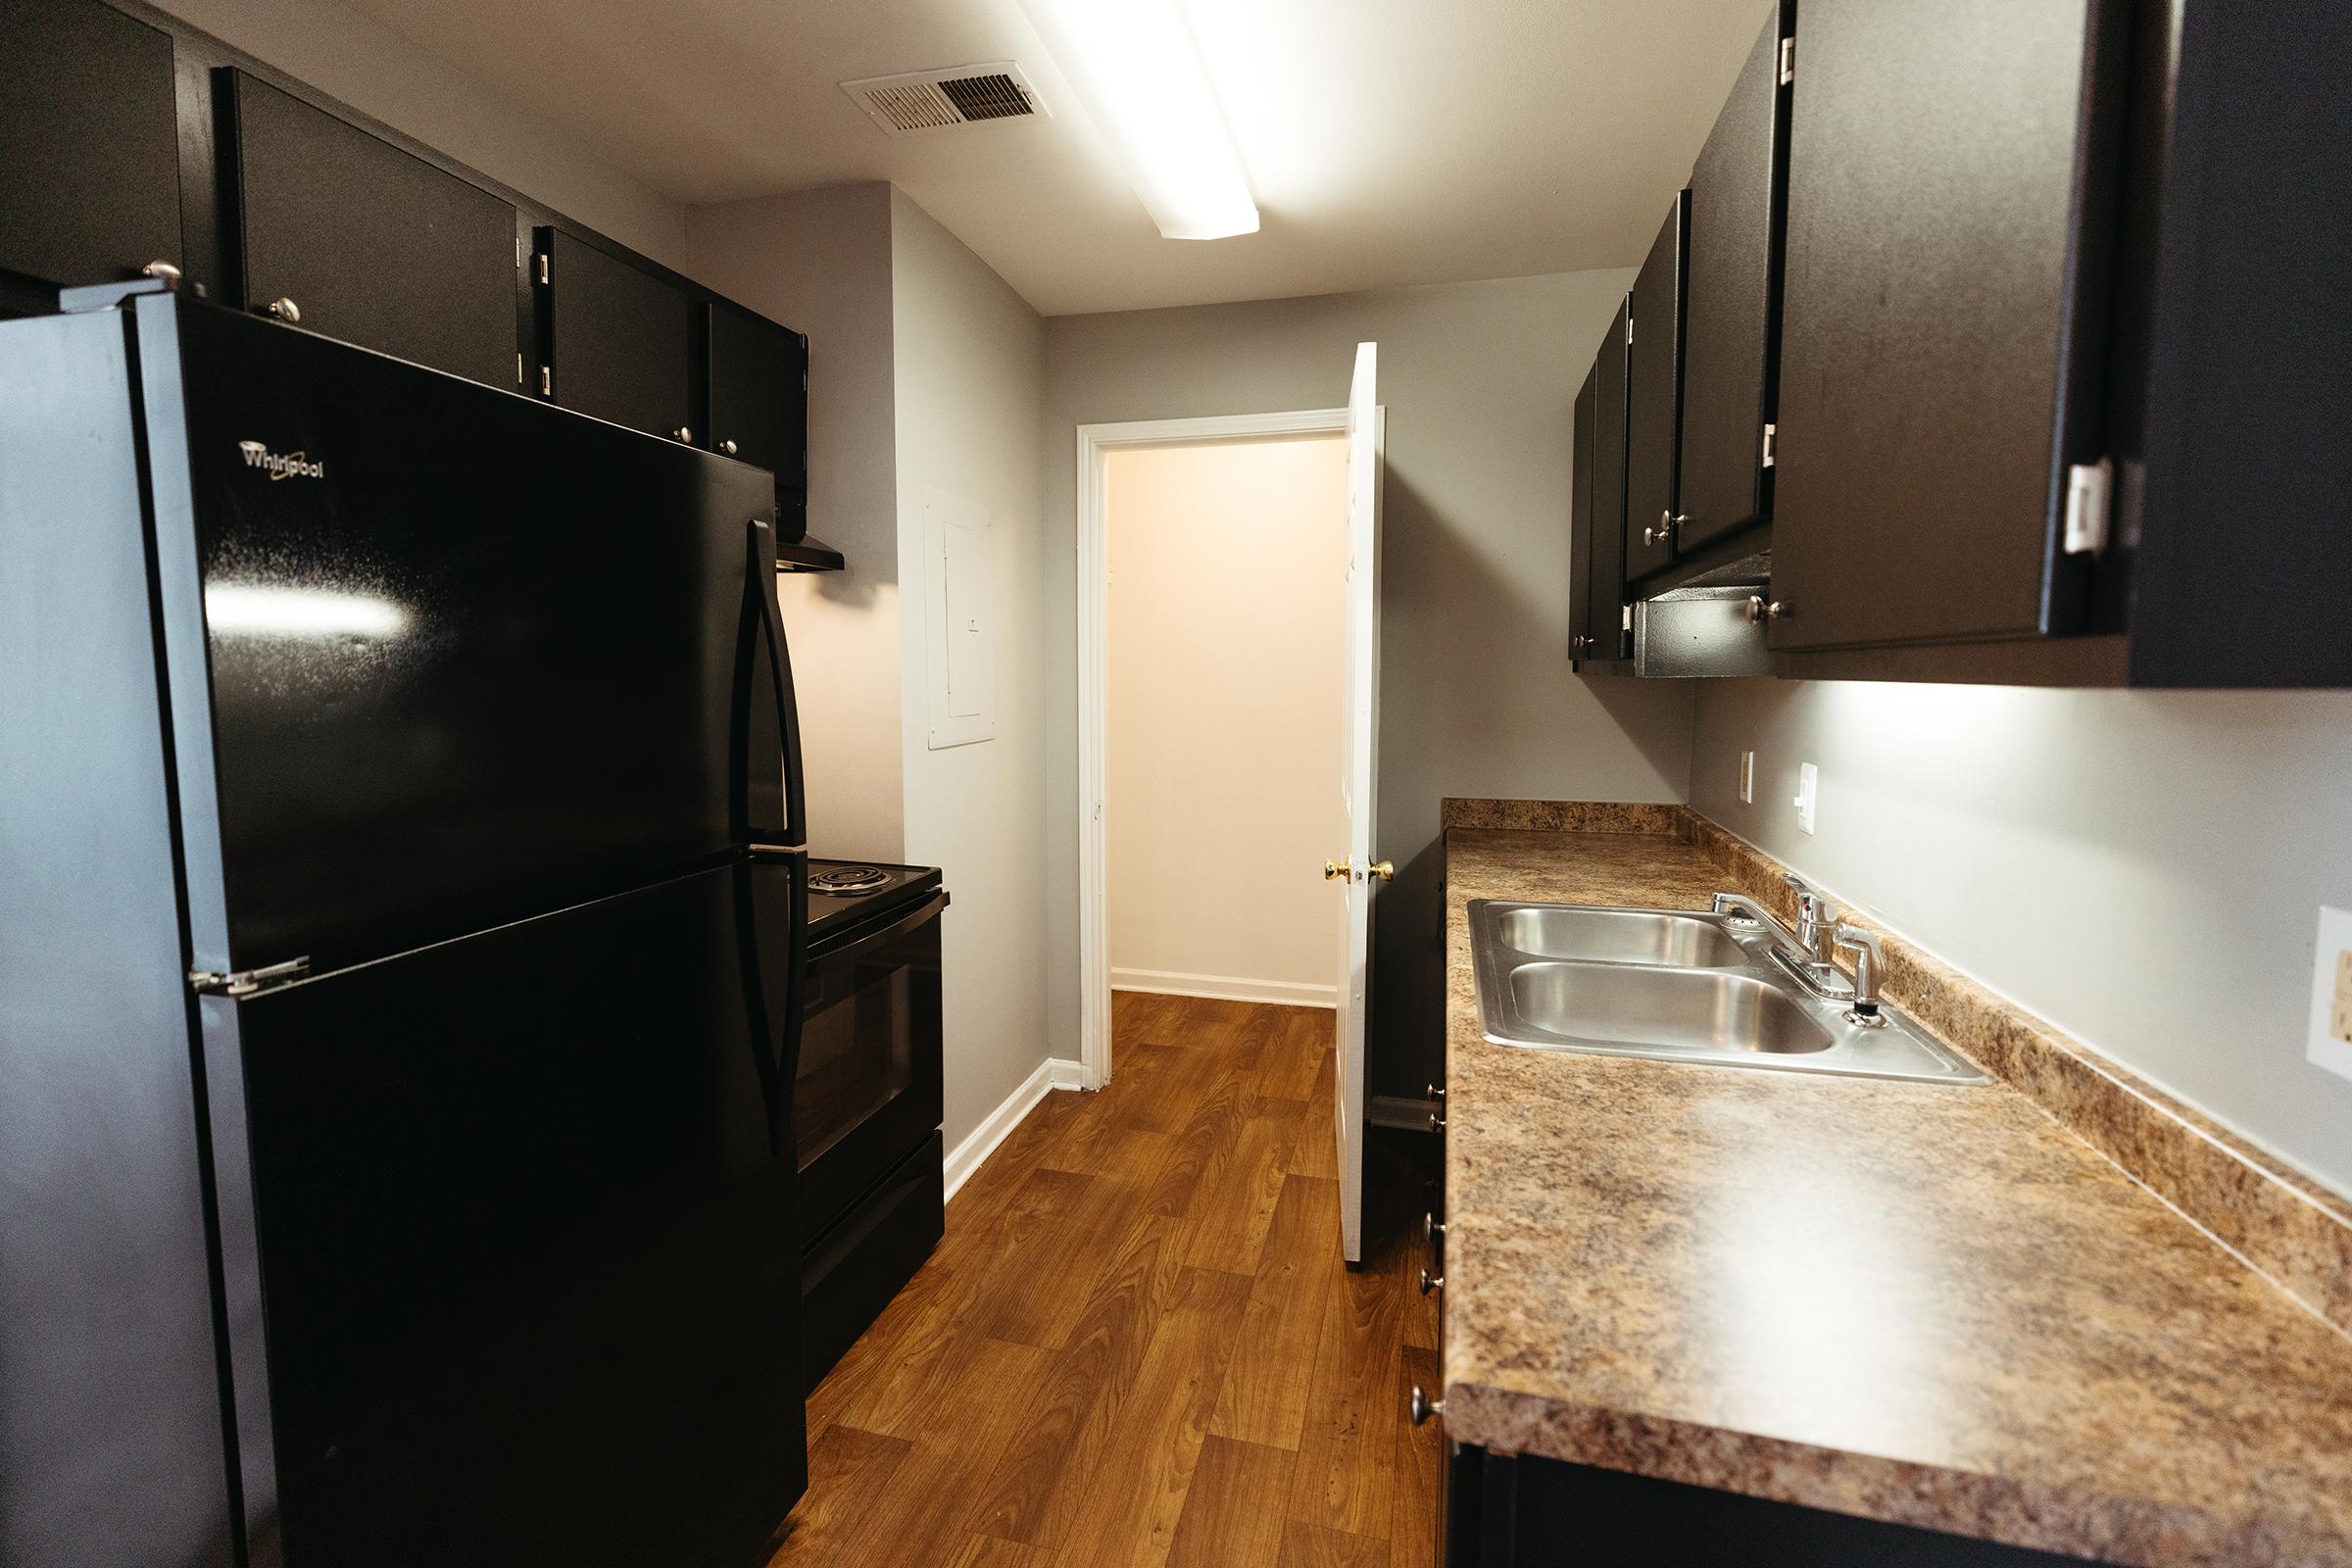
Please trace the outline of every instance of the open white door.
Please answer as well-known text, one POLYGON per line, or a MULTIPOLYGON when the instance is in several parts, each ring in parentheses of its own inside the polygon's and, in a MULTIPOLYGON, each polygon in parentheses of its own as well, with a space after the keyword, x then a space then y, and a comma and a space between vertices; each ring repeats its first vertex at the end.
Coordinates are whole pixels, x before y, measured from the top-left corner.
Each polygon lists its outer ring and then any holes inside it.
POLYGON ((1377 398, 1377 344, 1358 345, 1348 411, 1348 564, 1345 592, 1344 716, 1341 794, 1348 834, 1340 880, 1347 905, 1339 956, 1336 1097, 1343 1251, 1349 1264, 1362 1261, 1362 1207, 1366 1095, 1366 1029, 1371 904, 1389 869, 1373 861, 1377 723, 1380 513, 1384 464, 1380 409, 1377 398))

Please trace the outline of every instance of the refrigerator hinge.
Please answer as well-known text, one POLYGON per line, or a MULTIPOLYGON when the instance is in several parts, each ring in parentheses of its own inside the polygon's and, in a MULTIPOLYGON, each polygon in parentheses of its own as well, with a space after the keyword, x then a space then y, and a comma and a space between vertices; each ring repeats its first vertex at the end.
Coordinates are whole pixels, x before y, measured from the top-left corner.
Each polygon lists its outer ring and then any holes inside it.
POLYGON ((1775 466, 1776 461, 1776 448, 1777 424, 1768 421, 1763 427, 1761 466, 1767 468, 1775 466))
POLYGON ((306 956, 270 965, 229 973, 196 970, 189 971, 188 980, 191 988, 199 994, 219 994, 237 999, 247 998, 308 977, 312 960, 306 956))
POLYGON ((2104 457, 2094 464, 2074 464, 2068 468, 2062 550, 2067 554, 2095 554, 2106 545, 2111 506, 2112 462, 2104 457))
POLYGON ((1795 40, 1792 36, 1781 40, 1779 48, 1779 69, 1778 79, 1780 84, 1785 85, 1792 83, 1795 40))

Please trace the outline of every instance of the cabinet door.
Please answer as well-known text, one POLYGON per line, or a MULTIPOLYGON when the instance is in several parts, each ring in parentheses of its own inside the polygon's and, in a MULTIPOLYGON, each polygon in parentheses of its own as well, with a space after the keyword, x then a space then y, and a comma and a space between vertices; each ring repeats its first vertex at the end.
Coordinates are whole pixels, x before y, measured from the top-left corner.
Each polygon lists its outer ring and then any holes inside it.
POLYGON ((103 282, 130 276, 149 262, 182 260, 172 43, 169 35, 92 0, 11 0, 0 15, 0 166, 7 187, 0 199, 0 269, 49 287, 103 282))
POLYGON ((1571 606, 1570 654, 1575 661, 1592 657, 1594 628, 1592 578, 1593 505, 1594 416, 1597 397, 1597 366, 1590 368, 1573 406, 1572 432, 1570 602, 1571 606))
POLYGON ((548 264, 541 299, 541 340, 551 372, 552 398, 561 405, 630 428, 691 442, 695 416, 691 368, 697 303, 683 290, 564 231, 539 229, 539 249, 548 264))
POLYGON ((1627 388, 1625 577, 1633 581, 1671 563, 1673 557, 1681 402, 1684 277, 1690 216, 1690 192, 1679 193, 1641 270, 1632 294, 1627 388))
POLYGON ((338 118, 236 70, 218 72, 215 91, 225 92, 233 124, 234 188, 226 223, 241 257, 241 298, 250 310, 289 297, 307 329, 511 391, 517 387, 516 219, 511 204, 338 118))
POLYGON ((2065 465, 2098 457, 2099 310, 2117 168, 2112 144, 2125 81, 2120 0, 1804 0, 1793 85, 1774 533, 1774 594, 1787 608, 1771 629, 1774 647, 1804 648, 2021 636, 2077 629, 2085 611, 2086 567, 2059 552, 2065 465))
POLYGON ((1676 548, 1687 553, 1770 514, 1772 470, 1764 462, 1764 429, 1774 419, 1781 240, 1785 210, 1786 141, 1788 89, 1781 80, 1782 44, 1795 21, 1793 0, 1783 0, 1756 41, 1691 174, 1689 251, 1676 548))
POLYGON ((1594 366, 1593 475, 1590 608, 1594 657, 1612 661, 1630 654, 1623 623, 1627 515, 1627 414, 1628 306, 1621 305, 1604 336, 1594 366))
POLYGON ((801 334, 728 303, 711 302, 705 308, 710 449, 772 471, 779 486, 804 493, 807 486, 807 339, 801 334))

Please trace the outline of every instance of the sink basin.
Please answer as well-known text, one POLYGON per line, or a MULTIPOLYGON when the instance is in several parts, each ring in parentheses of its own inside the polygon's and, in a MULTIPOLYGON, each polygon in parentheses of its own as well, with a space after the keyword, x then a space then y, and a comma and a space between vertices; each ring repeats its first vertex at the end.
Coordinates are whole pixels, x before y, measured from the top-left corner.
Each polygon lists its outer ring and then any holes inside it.
POLYGON ((1776 1070, 1955 1083, 1982 1083, 1984 1077, 1889 1005, 1879 1028, 1851 1022, 1845 1002, 1817 996, 1772 962, 1774 937, 1711 913, 1473 900, 1469 909, 1476 984, 1484 1035, 1494 1044, 1545 1051, 1608 1054, 1776 1070))
POLYGON ((1836 1040, 1800 1004, 1768 980, 1720 970, 1606 966, 1561 962, 1520 963, 1510 971, 1510 998, 1519 1020, 1550 1036, 1593 1048, 1637 1049, 1646 1054, 1800 1054, 1830 1050, 1836 1040))
POLYGON ((1506 907, 1498 916, 1495 927, 1500 941, 1515 951, 1542 958, 1701 968, 1736 967, 1754 963, 1757 958, 1731 934, 1722 917, 1618 907, 1524 905, 1506 907))

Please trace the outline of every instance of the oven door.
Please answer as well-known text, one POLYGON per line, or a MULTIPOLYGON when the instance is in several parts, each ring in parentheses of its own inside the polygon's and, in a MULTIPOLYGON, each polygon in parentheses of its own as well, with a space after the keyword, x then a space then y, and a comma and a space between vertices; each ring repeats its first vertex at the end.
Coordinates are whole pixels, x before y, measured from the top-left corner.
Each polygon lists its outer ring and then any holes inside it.
POLYGON ((911 1152, 936 1135, 942 1116, 943 1033, 940 916, 950 900, 942 890, 887 919, 812 952, 793 1100, 793 1121, 799 1160, 802 1246, 813 1242, 911 1152))

